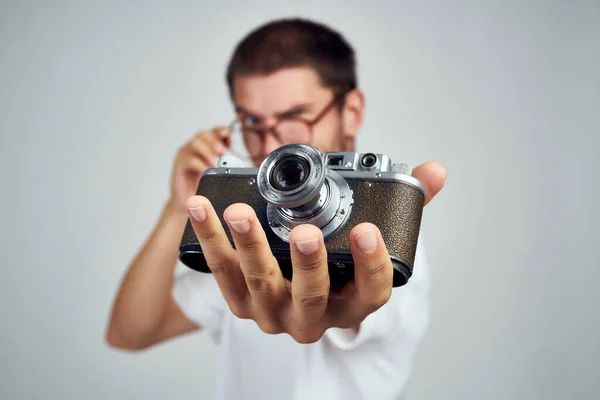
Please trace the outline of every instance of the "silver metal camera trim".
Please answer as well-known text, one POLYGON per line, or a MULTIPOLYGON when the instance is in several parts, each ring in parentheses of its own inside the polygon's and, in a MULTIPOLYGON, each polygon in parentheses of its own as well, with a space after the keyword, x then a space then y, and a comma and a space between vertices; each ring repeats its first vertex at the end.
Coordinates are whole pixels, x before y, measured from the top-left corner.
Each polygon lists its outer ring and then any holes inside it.
POLYGON ((225 154, 227 155, 223 155, 218 158, 216 163, 215 168, 241 168, 248 167, 247 164, 237 157, 230 155, 225 154))
POLYGON ((396 172, 372 173, 366 174, 363 172, 352 176, 359 179, 363 179, 367 182, 371 182, 378 181, 386 182, 403 183, 413 187, 419 191, 423 195, 425 195, 425 189, 421 182, 415 178, 410 175, 405 174, 396 172))
POLYGON ((321 187, 319 194, 316 198, 304 205, 294 209, 278 208, 282 218, 292 221, 303 219, 302 220, 309 219, 318 214, 326 207, 328 207, 331 202, 332 195, 331 192, 333 191, 335 195, 339 195, 339 190, 331 186, 326 176, 324 183, 321 187))
POLYGON ((386 172, 391 170, 393 165, 390 158, 385 154, 369 152, 362 153, 350 152, 329 152, 323 154, 324 164, 326 167, 338 171, 369 172, 386 172), (362 164, 362 159, 368 155, 372 155, 376 157, 375 165, 367 167, 362 164), (330 165, 329 161, 335 158, 342 158, 343 162, 339 165, 330 165))
MULTIPOLYGON (((282 241, 289 242, 289 236, 292 229, 297 226, 303 224, 312 224, 321 229, 324 238, 328 237, 347 222, 352 212, 353 200, 353 192, 344 178, 333 170, 326 169, 326 175, 323 186, 326 190, 327 199, 317 212, 308 218, 294 218, 286 215, 286 211, 270 203, 267 203, 267 219, 272 230, 282 241)), ((293 215, 293 209, 289 211, 293 215)), ((323 195, 321 190, 319 195, 323 195)))
POLYGON ((319 194, 325 178, 325 168, 321 153, 316 149, 310 146, 297 144, 284 146, 275 150, 267 156, 258 169, 257 174, 257 181, 259 192, 268 202, 282 208, 296 208, 310 201, 319 194), (303 157, 309 163, 309 175, 304 183, 299 187, 291 191, 281 191, 274 188, 270 181, 271 172, 277 165, 279 160, 287 156, 303 157))
POLYGON ((391 159, 384 154, 369 152, 360 153, 354 152, 329 152, 323 154, 323 162, 326 168, 334 170, 344 176, 358 179, 394 182, 400 182, 408 184, 416 188, 424 195, 424 188, 420 181, 412 176, 412 169, 408 164, 402 163, 392 163, 391 159), (364 167, 361 162, 363 157, 369 154, 376 155, 377 160, 374 166, 369 168, 364 167), (339 165, 329 165, 329 159, 342 157, 342 163, 339 165))

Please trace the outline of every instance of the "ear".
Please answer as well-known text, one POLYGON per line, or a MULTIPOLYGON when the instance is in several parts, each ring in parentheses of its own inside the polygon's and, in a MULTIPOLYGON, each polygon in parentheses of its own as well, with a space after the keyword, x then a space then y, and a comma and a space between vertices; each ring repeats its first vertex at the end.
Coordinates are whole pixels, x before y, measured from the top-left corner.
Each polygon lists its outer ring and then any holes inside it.
POLYGON ((364 93, 360 89, 356 88, 346 94, 344 106, 341 111, 342 115, 343 133, 345 139, 352 139, 356 136, 363 124, 365 103, 364 93))

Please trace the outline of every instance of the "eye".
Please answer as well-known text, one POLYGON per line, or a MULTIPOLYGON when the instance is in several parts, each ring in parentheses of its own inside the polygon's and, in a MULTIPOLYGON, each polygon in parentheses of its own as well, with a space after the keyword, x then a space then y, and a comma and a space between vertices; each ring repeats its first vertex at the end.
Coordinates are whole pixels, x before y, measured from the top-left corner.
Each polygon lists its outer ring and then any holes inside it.
POLYGON ((254 116, 247 115, 242 117, 241 123, 245 126, 249 126, 250 127, 259 125, 261 121, 260 119, 254 116))

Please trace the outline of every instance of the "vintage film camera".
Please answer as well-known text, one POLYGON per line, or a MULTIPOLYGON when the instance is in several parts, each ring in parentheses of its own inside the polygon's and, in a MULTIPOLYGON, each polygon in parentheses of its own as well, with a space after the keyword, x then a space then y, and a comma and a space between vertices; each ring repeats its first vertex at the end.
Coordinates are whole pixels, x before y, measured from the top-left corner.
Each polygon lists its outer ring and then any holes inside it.
MULTIPOLYGON (((219 159, 215 168, 207 169, 201 177, 197 192, 211 201, 232 244, 234 244, 227 225, 223 219, 223 211, 233 203, 247 203, 254 209, 267 237, 272 251, 286 279, 292 280, 289 237, 291 230, 299 224, 313 224, 321 229, 328 255, 328 267, 332 287, 340 287, 354 278, 354 265, 349 243, 349 234, 352 228, 361 222, 371 222, 379 228, 390 255, 394 271, 393 287, 405 285, 412 274, 424 203, 424 188, 418 180, 412 177, 410 167, 404 164, 393 164, 389 158, 382 154, 345 152, 320 153, 315 147, 293 144, 280 147, 267 156, 258 169, 240 166, 241 161, 231 156, 224 156, 219 159)), ((192 270, 211 273, 190 222, 188 220, 180 245, 180 261, 192 270)))

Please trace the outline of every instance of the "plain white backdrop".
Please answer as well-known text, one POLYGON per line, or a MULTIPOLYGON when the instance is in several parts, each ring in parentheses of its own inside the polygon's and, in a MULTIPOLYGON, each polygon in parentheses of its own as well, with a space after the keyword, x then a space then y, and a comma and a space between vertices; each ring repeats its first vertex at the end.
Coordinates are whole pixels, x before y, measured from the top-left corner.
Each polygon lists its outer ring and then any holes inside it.
POLYGON ((429 160, 441 161, 448 169, 447 186, 426 209, 423 228, 432 267, 433 320, 417 357, 406 399, 590 399, 599 397, 600 319, 597 188, 600 163, 600 7, 598 2, 521 1, 331 2, 321 1, 287 2, 262 0, 251 2, 177 1, 3 1, 0 6, 0 236, 0 399, 206 399, 213 390, 216 351, 206 334, 189 335, 136 355, 109 350, 103 339, 110 305, 124 270, 152 228, 167 196, 172 160, 178 147, 199 129, 226 123, 233 117, 224 80, 225 66, 236 42, 251 29, 274 17, 303 16, 323 21, 342 31, 358 51, 360 84, 367 95, 367 115, 358 150, 378 151, 413 165, 429 160))

